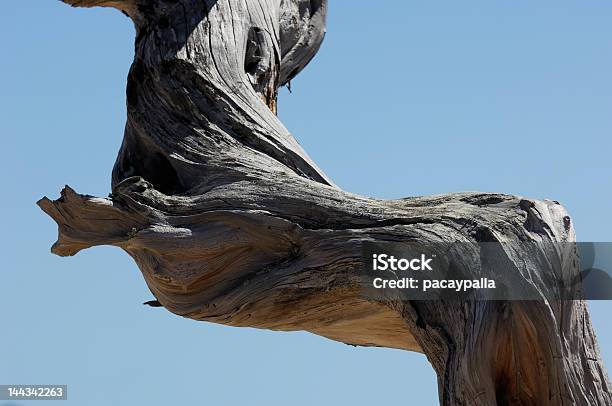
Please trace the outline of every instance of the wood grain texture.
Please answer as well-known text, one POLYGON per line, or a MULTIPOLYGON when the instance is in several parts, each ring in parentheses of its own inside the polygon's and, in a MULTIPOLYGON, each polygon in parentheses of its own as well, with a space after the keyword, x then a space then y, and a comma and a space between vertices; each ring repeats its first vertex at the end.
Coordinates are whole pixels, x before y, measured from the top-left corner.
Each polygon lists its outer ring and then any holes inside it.
POLYGON ((546 249, 548 243, 576 241, 572 223, 559 203, 491 193, 463 193, 382 201, 352 194, 339 189, 313 162, 275 115, 277 89, 301 71, 317 52, 325 34, 326 0, 227 0, 65 1, 76 6, 104 5, 119 8, 133 19, 137 32, 134 61, 128 77, 127 96, 128 116, 123 143, 113 171, 111 197, 102 199, 78 194, 67 186, 58 200, 41 199, 39 206, 59 224, 59 237, 51 251, 67 257, 91 246, 105 244, 122 248, 136 261, 154 297, 170 312, 197 320, 285 331, 303 330, 349 344, 398 348, 425 353, 438 375, 440 402, 445 405, 612 405, 610 386, 584 301, 557 301, 539 276, 553 273, 554 264, 575 260, 575 252, 546 249), (361 266, 363 243, 380 241, 411 241, 424 245, 440 242, 533 242, 536 252, 504 252, 507 260, 519 265, 524 284, 536 290, 543 300, 531 302, 456 301, 376 301, 364 297, 355 269, 361 266))

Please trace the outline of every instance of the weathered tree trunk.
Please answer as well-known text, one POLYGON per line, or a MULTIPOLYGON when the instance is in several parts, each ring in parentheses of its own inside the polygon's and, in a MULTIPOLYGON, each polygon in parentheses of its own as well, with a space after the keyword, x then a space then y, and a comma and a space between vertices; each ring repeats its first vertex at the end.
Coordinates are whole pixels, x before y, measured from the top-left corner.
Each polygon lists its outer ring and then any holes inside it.
POLYGON ((316 53, 325 33, 326 1, 318 0, 64 0, 75 6, 110 6, 120 9, 134 21, 137 32, 134 61, 128 77, 127 96, 128 116, 124 140, 113 171, 112 193, 109 199, 79 195, 66 186, 59 200, 42 199, 38 205, 59 224, 59 238, 51 251, 64 257, 94 245, 107 244, 122 248, 135 259, 152 293, 165 308, 178 315, 222 324, 282 330, 303 330, 350 344, 400 348, 425 353, 438 375, 440 403, 446 405, 612 405, 611 391, 584 300, 557 300, 538 277, 555 271, 555 264, 575 260, 575 252, 545 249, 546 244, 575 241, 571 220, 558 203, 494 194, 468 193, 385 201, 362 197, 339 190, 313 162, 275 116, 277 89, 297 74, 316 53), (356 269, 362 265, 363 243, 408 240, 424 245, 441 242, 531 242, 541 249, 527 261, 521 252, 504 252, 507 260, 517 264, 522 280, 541 294, 539 301, 377 301, 363 296, 356 269))

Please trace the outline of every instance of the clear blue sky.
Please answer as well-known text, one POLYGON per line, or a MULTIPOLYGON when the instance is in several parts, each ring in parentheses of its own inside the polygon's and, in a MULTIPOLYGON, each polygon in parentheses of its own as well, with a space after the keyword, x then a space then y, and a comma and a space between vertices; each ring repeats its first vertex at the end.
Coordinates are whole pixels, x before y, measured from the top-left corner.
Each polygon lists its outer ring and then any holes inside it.
MULTIPOLYGON (((281 333, 224 327, 187 320, 140 304, 152 298, 134 263, 121 250, 105 247, 88 250, 73 258, 58 258, 48 252, 56 237, 56 225, 34 205, 43 194, 55 198, 66 182, 82 193, 104 196, 109 192, 110 172, 121 141, 125 116, 125 83, 133 52, 133 27, 120 12, 102 9, 76 10, 51 0, 12 0, 3 3, 0 28, 0 132, 2 139, 2 216, 0 286, 0 383, 69 384, 69 405, 159 406, 168 404, 238 406, 309 405, 437 404, 437 390, 433 371, 422 355, 394 350, 355 348, 304 333, 281 333)), ((569 209, 581 241, 611 241, 612 163, 612 4, 609 0, 427 1, 331 1, 328 36, 318 57, 293 83, 293 94, 282 91, 279 114, 318 164, 342 187, 356 193, 386 198, 471 190, 502 192, 559 200, 569 209)), ((605 360, 612 367, 611 301, 592 304, 592 314, 605 360)))

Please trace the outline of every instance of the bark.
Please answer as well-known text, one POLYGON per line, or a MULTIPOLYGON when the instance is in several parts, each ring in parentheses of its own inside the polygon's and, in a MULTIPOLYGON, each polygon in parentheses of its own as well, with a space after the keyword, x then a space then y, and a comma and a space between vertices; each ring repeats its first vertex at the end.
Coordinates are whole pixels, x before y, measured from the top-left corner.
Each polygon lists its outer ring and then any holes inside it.
POLYGON ((555 272, 555 265, 575 260, 575 250, 547 250, 547 244, 576 241, 572 223, 564 209, 557 202, 533 200, 501 194, 463 193, 382 201, 355 195, 339 189, 311 160, 275 115, 277 89, 299 73, 315 55, 325 35, 326 0, 65 0, 75 6, 106 6, 118 8, 132 19, 136 27, 135 55, 127 84, 127 120, 123 143, 113 171, 111 196, 107 199, 81 195, 66 187, 58 200, 41 199, 39 206, 59 224, 59 236, 51 251, 65 257, 95 245, 107 244, 122 248, 135 260, 156 300, 171 312, 197 320, 285 331, 303 330, 349 344, 398 348, 425 353, 437 373, 441 405, 611 405, 610 381, 603 365, 584 300, 558 300, 541 279, 555 272), (537 252, 504 252, 504 259, 518 265, 522 282, 538 292, 539 301, 432 301, 372 300, 363 295, 356 269, 362 266, 363 244, 380 241, 413 241, 423 245, 441 242, 532 242, 537 252))

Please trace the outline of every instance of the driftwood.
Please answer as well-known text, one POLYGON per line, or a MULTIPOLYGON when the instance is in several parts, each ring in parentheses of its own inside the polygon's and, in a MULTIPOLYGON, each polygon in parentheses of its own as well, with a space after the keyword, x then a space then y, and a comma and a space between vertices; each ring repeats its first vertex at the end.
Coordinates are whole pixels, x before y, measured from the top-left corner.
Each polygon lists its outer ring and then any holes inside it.
MULTIPOLYGON (((299 73, 316 53, 325 35, 326 0, 64 0, 75 7, 110 6, 130 16, 136 27, 135 57, 128 78, 127 97, 128 116, 123 143, 113 171, 111 196, 107 199, 81 195, 66 187, 58 200, 41 199, 39 206, 59 224, 59 237, 51 251, 65 257, 95 245, 107 244, 122 248, 136 261, 157 301, 173 313, 196 320, 285 331, 302 330, 354 345, 394 347, 424 353, 437 372, 441 405, 612 405, 610 384, 600 356, 584 300, 556 300, 535 276, 552 272, 552 264, 572 260, 571 252, 542 250, 538 255, 547 260, 521 264, 525 284, 537 288, 542 301, 375 301, 363 296, 355 269, 362 265, 362 244, 375 241, 466 242, 502 242, 525 241, 541 244, 575 241, 574 230, 566 211, 558 203, 497 194, 465 193, 384 201, 350 194, 339 188, 317 167, 276 117, 277 89, 299 73)), ((520 253, 507 253, 508 261, 521 262, 520 253)))

